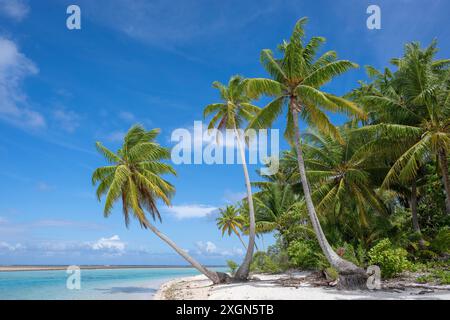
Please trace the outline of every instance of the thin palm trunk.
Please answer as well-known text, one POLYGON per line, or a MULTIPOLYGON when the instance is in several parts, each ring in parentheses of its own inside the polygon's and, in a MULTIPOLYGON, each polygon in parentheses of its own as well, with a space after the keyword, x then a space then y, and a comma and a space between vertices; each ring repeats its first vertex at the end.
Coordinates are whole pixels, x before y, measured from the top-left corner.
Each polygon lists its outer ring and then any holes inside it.
POLYGON ((439 163, 441 169, 442 181, 442 182, 444 186, 446 197, 445 201, 446 205, 446 211, 449 216, 450 212, 450 185, 448 172, 448 168, 447 155, 445 149, 441 148, 438 153, 439 163))
POLYGON ((413 228, 414 232, 420 235, 419 244, 421 248, 424 248, 425 244, 423 239, 422 236, 418 220, 417 209, 417 184, 415 178, 412 183, 411 190, 411 195, 410 204, 412 219, 413 228))
POLYGON ((213 283, 217 284, 221 282, 221 278, 217 272, 211 271, 206 268, 193 258, 185 251, 179 247, 169 238, 164 234, 159 231, 155 226, 148 222, 144 222, 144 226, 148 228, 171 247, 195 268, 200 272, 210 279, 213 283))
POLYGON ((237 235, 240 241, 246 250, 247 250, 247 247, 239 233, 237 233, 237 235))
POLYGON ((297 154, 298 165, 299 169, 302 186, 303 188, 305 201, 308 213, 314 230, 320 246, 324 254, 331 265, 338 270, 339 274, 350 274, 361 273, 362 270, 352 263, 343 259, 338 255, 334 251, 328 242, 319 222, 312 199, 309 185, 307 179, 301 145, 298 114, 299 107, 295 105, 293 101, 290 102, 290 112, 292 112, 295 132, 295 143, 297 154))
POLYGON ((247 167, 244 147, 239 133, 235 128, 235 132, 237 139, 238 146, 241 156, 246 186, 249 209, 249 240, 245 257, 242 263, 238 269, 235 274, 235 278, 240 280, 244 280, 248 278, 249 273, 250 269, 250 265, 253 255, 255 244, 255 218, 251 186, 247 167))

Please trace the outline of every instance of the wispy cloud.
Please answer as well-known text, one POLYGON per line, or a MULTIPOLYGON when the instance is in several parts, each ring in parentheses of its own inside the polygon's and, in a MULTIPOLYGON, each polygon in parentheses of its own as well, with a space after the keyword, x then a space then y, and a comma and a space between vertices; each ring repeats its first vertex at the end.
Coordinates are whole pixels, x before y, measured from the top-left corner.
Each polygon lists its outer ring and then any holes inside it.
POLYGON ((226 203, 230 203, 233 204, 240 201, 246 197, 247 196, 246 192, 235 192, 228 190, 227 189, 224 193, 224 195, 223 199, 226 203))
POLYGON ((126 132, 121 130, 117 130, 117 131, 110 132, 110 133, 104 136, 105 139, 110 142, 119 142, 123 141, 124 136, 125 138, 126 132))
MULTIPOLYGON (((87 230, 85 229, 94 230, 100 230, 104 228, 104 226, 99 224, 94 223, 85 221, 79 221, 63 219, 41 219, 33 221, 24 222, 20 222, 12 221, 4 217, 0 217, 0 236, 16 237, 19 236, 29 237, 32 233, 38 229, 52 228, 56 228, 60 229, 63 228, 78 229, 87 230)), ((21 212, 18 213, 22 214, 21 212)))
POLYGON ((17 243, 13 244, 3 241, 1 241, 0 244, 0 252, 5 251, 16 251, 22 249, 24 249, 24 247, 21 243, 17 243))
POLYGON ((53 188, 45 182, 40 182, 36 185, 36 189, 41 192, 45 192, 50 190, 53 188))
POLYGON ((205 241, 207 242, 199 241, 195 243, 195 245, 197 249, 197 254, 201 255, 212 256, 242 256, 244 252, 241 248, 237 248, 227 249, 219 248, 216 244, 211 241, 205 241))
POLYGON ((53 111, 53 115, 54 119, 59 127, 65 131, 71 133, 73 133, 80 124, 80 116, 75 112, 62 107, 61 107, 59 108, 58 108, 53 111))
POLYGON ((26 129, 36 129, 46 127, 46 122, 43 115, 36 111, 30 108, 27 98, 21 87, 22 81, 28 76, 33 75, 38 73, 38 69, 35 64, 19 51, 17 46, 13 41, 0 37, 0 119, 19 127, 26 129))
POLYGON ((21 0, 0 0, 0 15, 3 15, 8 17, 17 21, 22 21, 28 14, 30 10, 30 9, 28 5, 25 1, 21 0))
POLYGON ((19 242, 15 243, 3 241, 0 242, 0 254, 11 252, 23 251, 37 253, 44 256, 50 256, 61 255, 61 256, 86 254, 93 255, 120 256, 126 252, 126 243, 122 241, 118 235, 113 235, 115 236, 101 238, 95 241, 59 241, 55 240, 35 241, 23 244, 19 242))
POLYGON ((192 204, 188 205, 184 205, 172 206, 165 209, 168 213, 175 215, 174 216, 178 219, 202 218, 207 217, 214 213, 219 208, 211 206, 192 204))
POLYGON ((136 121, 136 117, 133 113, 126 111, 121 111, 119 114, 119 118, 124 121, 128 122, 132 122, 136 121))
POLYGON ((203 60, 189 54, 179 48, 187 44, 200 43, 205 40, 215 38, 227 33, 237 33, 252 22, 269 14, 279 5, 279 1, 267 0, 262 0, 256 5, 238 0, 220 1, 197 0, 193 1, 174 1, 157 0, 153 1, 139 0, 109 0, 107 6, 98 7, 98 2, 85 0, 80 2, 89 18, 95 21, 139 41, 155 46, 193 61, 204 62, 203 60), (115 14, 120 11, 120 15, 115 14))

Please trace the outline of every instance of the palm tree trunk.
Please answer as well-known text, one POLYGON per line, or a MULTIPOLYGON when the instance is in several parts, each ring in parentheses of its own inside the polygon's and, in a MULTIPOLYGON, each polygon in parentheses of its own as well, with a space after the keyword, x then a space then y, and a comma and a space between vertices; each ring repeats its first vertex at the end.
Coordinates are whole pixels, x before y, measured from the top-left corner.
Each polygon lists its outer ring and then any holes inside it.
POLYGON ((449 216, 450 212, 450 184, 449 180, 448 169, 447 154, 445 149, 441 148, 438 153, 439 164, 441 169, 442 181, 444 186, 446 197, 445 201, 446 205, 446 211, 449 216))
POLYGON ((412 219, 413 228, 414 232, 420 235, 419 244, 420 247, 423 248, 425 247, 425 243, 423 238, 421 232, 418 220, 417 209, 417 184, 415 178, 412 183, 411 190, 411 195, 410 204, 412 219))
POLYGON ((239 233, 237 233, 237 235, 239 239, 243 246, 244 246, 245 250, 247 250, 247 247, 239 233))
POLYGON ((248 277, 250 269, 250 264, 252 260, 255 244, 255 216, 253 203, 251 186, 247 167, 244 147, 239 133, 235 127, 235 132, 237 139, 238 146, 241 156, 246 186, 249 209, 249 240, 246 253, 244 260, 238 269, 235 274, 235 279, 242 280, 246 280, 248 277))
POLYGON ((310 219, 321 249, 329 262, 340 274, 340 286, 343 288, 366 288, 366 275, 363 269, 360 268, 348 261, 343 259, 338 255, 334 251, 328 242, 319 222, 312 199, 309 185, 307 179, 301 145, 298 114, 298 110, 291 99, 290 108, 290 112, 292 112, 295 132, 295 145, 297 153, 297 158, 301 181, 304 193, 305 202, 310 219))
POLYGON ((195 268, 200 272, 210 279, 214 284, 222 283, 227 281, 227 275, 223 273, 214 272, 209 270, 189 255, 184 250, 179 247, 169 238, 164 234, 159 231, 155 226, 148 222, 144 222, 144 227, 148 228, 171 247, 195 268))

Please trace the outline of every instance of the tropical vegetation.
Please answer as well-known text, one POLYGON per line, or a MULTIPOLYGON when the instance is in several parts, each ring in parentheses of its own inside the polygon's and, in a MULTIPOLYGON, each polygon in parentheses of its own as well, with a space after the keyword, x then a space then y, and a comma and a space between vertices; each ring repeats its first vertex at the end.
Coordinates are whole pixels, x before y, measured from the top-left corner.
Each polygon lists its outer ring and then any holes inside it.
MULTIPOLYGON (((279 44, 276 54, 268 49, 262 50, 260 60, 268 78, 246 78, 234 75, 226 85, 214 81, 213 86, 218 89, 220 102, 205 106, 204 117, 212 116, 207 128, 221 130, 232 129, 236 134, 243 165, 247 196, 237 203, 221 209, 216 221, 222 235, 236 236, 247 251, 242 262, 227 261, 234 280, 247 280, 250 272, 279 272, 291 269, 321 270, 337 279, 342 287, 364 287, 367 276, 364 270, 369 265, 378 265, 384 278, 394 277, 405 271, 432 271, 416 279, 420 282, 433 281, 448 284, 450 255, 450 190, 449 169, 450 125, 450 59, 437 59, 437 41, 424 48, 417 42, 406 44, 403 56, 392 59, 389 67, 379 70, 366 65, 367 78, 344 96, 338 96, 324 90, 324 86, 340 75, 359 66, 348 60, 339 60, 335 51, 320 51, 325 39, 321 37, 305 38, 306 17, 296 23, 290 39, 279 44), (250 181, 245 155, 246 130, 272 127, 285 110, 284 136, 290 147, 282 153, 278 172, 272 176, 260 175, 259 181, 250 181), (265 250, 255 250, 256 243, 267 234, 273 234, 277 242, 265 250), (330 112, 347 114, 347 120, 337 127, 329 118, 330 112), (270 101, 261 108, 254 106, 262 96, 270 101), (300 124, 308 125, 300 132, 300 124), (248 243, 244 243, 243 236, 248 236, 248 243)), ((115 202, 120 201, 127 226, 131 216, 135 217, 142 227, 150 229, 191 264, 215 283, 231 280, 226 276, 207 269, 155 228, 153 220, 161 220, 157 200, 168 206, 176 188, 162 177, 176 174, 168 162, 169 151, 155 142, 158 130, 146 131, 142 126, 133 126, 125 137, 121 149, 114 153, 98 142, 96 147, 109 164, 94 171, 92 181, 97 185, 97 197, 105 196, 104 214, 108 217, 115 202)))

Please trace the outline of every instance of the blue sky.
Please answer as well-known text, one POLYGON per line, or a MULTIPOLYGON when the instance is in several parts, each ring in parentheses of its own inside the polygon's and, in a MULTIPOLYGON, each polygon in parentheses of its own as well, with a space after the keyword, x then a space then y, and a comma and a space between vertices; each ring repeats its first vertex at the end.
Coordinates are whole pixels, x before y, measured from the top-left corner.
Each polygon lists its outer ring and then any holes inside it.
MULTIPOLYGON (((450 56, 448 17, 449 1, 391 0, 292 1, 286 0, 233 1, 145 1, 141 0, 75 1, 52 1, 0 0, 0 264, 84 264, 88 263, 129 264, 185 264, 163 242, 134 223, 126 230, 118 205, 109 219, 102 218, 102 204, 96 200, 90 179, 93 169, 105 163, 95 151, 94 144, 98 140, 115 150, 123 134, 133 123, 140 122, 148 128, 162 128, 159 142, 171 148, 170 134, 175 128, 192 128, 194 120, 201 120, 203 107, 219 98, 210 83, 215 80, 226 82, 234 73, 250 77, 266 75, 258 63, 260 49, 273 48, 289 35, 296 20, 304 15, 310 17, 307 34, 327 37, 326 50, 335 49, 341 58, 349 59, 363 66, 369 64, 379 68, 386 66, 390 58, 400 55, 405 42, 417 40, 427 45, 433 38, 438 38, 441 58, 450 56), (382 14, 382 30, 368 30, 366 26, 368 4, 379 4, 382 14), (66 9, 72 3, 81 7, 82 30, 66 29, 66 9)), ((181 246, 205 263, 219 265, 227 259, 240 260, 242 248, 237 238, 221 237, 213 219, 217 208, 241 198, 245 189, 241 167, 237 165, 227 166, 185 165, 176 167, 179 176, 172 181, 178 189, 171 209, 161 207, 163 222, 159 227, 181 246)), ((338 78, 325 89, 341 95, 353 88, 357 80, 366 78, 360 68, 338 78)), ((342 123, 343 117, 331 115, 335 123, 342 123)), ((267 235, 265 245, 273 243, 273 238, 267 235)), ((256 177, 252 166, 252 179, 256 177)))

